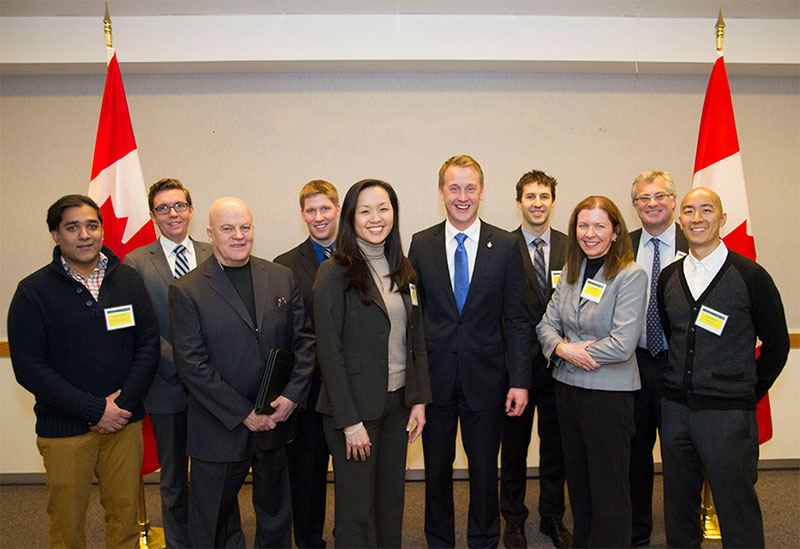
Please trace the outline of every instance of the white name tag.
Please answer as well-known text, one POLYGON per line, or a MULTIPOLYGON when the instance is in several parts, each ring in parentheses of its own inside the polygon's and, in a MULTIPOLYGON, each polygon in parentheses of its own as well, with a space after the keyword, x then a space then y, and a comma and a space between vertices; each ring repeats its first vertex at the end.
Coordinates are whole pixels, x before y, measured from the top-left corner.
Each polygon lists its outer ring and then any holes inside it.
POLYGON ((557 285, 562 273, 562 270, 552 270, 551 273, 551 280, 552 288, 555 288, 557 285))
POLYGON ((135 326, 135 322, 132 304, 118 307, 104 309, 106 325, 108 331, 116 330, 135 326))
POLYGON ((721 335, 729 316, 716 311, 706 306, 702 306, 694 324, 716 335, 721 335))
POLYGON ((413 284, 409 283, 409 291, 411 299, 412 305, 415 306, 419 306, 419 302, 417 292, 416 286, 413 284))
POLYGON ((587 279, 579 297, 587 299, 596 303, 599 303, 606 288, 607 284, 599 282, 590 278, 591 279, 587 279))
POLYGON ((687 256, 687 253, 679 250, 676 252, 675 261, 681 260, 687 256))

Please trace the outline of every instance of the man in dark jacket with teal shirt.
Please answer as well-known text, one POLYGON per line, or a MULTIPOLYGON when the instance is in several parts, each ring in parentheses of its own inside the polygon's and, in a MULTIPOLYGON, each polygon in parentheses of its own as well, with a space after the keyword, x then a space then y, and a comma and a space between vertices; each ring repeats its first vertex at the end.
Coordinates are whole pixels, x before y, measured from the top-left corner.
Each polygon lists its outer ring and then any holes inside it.
POLYGON ((142 431, 139 422, 145 414, 141 400, 155 374, 159 351, 159 330, 149 296, 140 276, 103 245, 102 216, 95 202, 83 195, 66 195, 49 207, 46 222, 56 244, 52 262, 20 282, 9 309, 8 330, 11 359, 18 382, 35 396, 37 443, 47 475, 50 546, 85 547, 85 517, 93 475, 97 476, 106 515, 106 545, 134 547, 137 539, 138 482, 142 458, 142 431))

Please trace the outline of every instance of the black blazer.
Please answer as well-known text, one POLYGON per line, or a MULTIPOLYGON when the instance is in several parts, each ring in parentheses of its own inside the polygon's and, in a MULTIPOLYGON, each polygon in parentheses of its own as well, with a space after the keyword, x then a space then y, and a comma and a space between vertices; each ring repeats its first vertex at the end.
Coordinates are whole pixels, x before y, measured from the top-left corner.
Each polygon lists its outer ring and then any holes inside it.
MULTIPOLYGON (((677 250, 688 253, 688 243, 684 234, 679 224, 675 222, 676 232, 675 244, 677 250)), ((634 254, 636 256, 638 256, 639 245, 642 233, 642 229, 640 228, 630 232, 634 254)))
MULTIPOLYGON (((539 284, 521 226, 511 233, 518 238, 518 247, 522 261, 524 276, 525 303, 530 317, 532 338, 531 352, 533 359, 533 386, 538 388, 552 387, 554 382, 548 367, 549 363, 542 353, 540 344, 535 334, 535 329, 546 311, 547 304, 553 294, 552 277, 548 271, 546 278, 547 286, 544 299, 539 288, 539 284)), ((562 269, 566 259, 567 237, 564 233, 551 229, 551 235, 549 261, 549 271, 562 269)))
POLYGON ((318 260, 311 239, 308 238, 296 247, 276 257, 273 262, 286 266, 291 269, 295 277, 295 280, 301 291, 306 312, 313 324, 313 296, 312 289, 319 266, 318 260))
POLYGON ((465 399, 471 410, 479 411, 503 401, 507 386, 531 389, 531 366, 532 330, 524 300, 524 279, 517 237, 506 231, 482 221, 475 265, 467 297, 460 317, 455 302, 446 258, 445 226, 444 221, 413 236, 408 256, 418 274, 418 288, 422 309, 434 404, 441 407, 450 397, 455 385, 455 377, 458 372, 465 399))
MULTIPOLYGON (((150 294, 159 325, 161 351, 157 374, 144 399, 145 408, 148 413, 159 414, 177 413, 186 409, 188 401, 184 388, 179 382, 174 363, 169 316, 168 287, 175 280, 160 241, 136 248, 125 256, 125 264, 131 266, 139 272, 150 294)), ((198 266, 212 255, 212 247, 208 244, 192 240, 196 257, 196 262, 198 266)))
MULTIPOLYGON (((329 259, 321 265, 313 288, 318 360, 322 371, 322 385, 316 410, 320 413, 333 416, 335 427, 341 429, 364 420, 378 419, 384 409, 388 384, 388 341, 391 324, 380 292, 372 281, 367 295, 371 303, 364 303, 359 292, 353 288, 348 289, 344 275, 345 267, 329 259)), ((407 313, 407 342, 405 404, 409 406, 431 402, 431 389, 420 307, 414 306, 408 293, 402 295, 407 313)))
POLYGON ((278 347, 295 352, 295 365, 290 380, 282 394, 301 408, 305 405, 314 364, 314 346, 313 333, 304 311, 300 293, 290 269, 256 257, 250 258, 257 322, 256 326, 236 290, 214 256, 169 286, 170 316, 176 369, 189 392, 187 454, 201 460, 223 462, 242 461, 249 456, 253 443, 264 449, 275 448, 289 441, 293 435, 293 418, 271 431, 252 433, 241 423, 253 409, 260 383, 262 369, 271 348, 278 347))

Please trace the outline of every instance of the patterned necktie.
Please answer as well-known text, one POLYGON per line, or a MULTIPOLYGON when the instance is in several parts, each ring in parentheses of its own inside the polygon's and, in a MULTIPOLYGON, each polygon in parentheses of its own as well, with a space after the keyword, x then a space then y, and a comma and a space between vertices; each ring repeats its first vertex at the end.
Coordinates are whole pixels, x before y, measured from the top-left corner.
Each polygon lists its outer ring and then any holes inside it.
POLYGON ((464 245, 464 241, 468 236, 464 233, 458 233, 455 237, 458 243, 454 256, 454 295, 459 314, 460 315, 467 296, 469 285, 469 277, 467 253, 464 245))
POLYGON ((332 246, 328 247, 324 247, 323 250, 323 255, 325 259, 329 259, 334 256, 333 255, 334 251, 332 246))
POLYGON ((540 292, 543 298, 546 298, 547 286, 545 262, 543 252, 544 240, 540 238, 535 238, 532 243, 535 247, 534 260, 534 267, 540 292))
POLYGON ((189 272, 189 266, 188 261, 185 255, 186 247, 180 244, 174 248, 174 252, 176 257, 175 268, 175 279, 178 279, 189 272))
POLYGON ((653 245, 653 257, 649 297, 646 320, 646 335, 647 347, 652 356, 655 356, 664 350, 663 335, 657 305, 657 286, 661 268, 660 269, 660 262, 659 241, 656 237, 649 240, 653 245))

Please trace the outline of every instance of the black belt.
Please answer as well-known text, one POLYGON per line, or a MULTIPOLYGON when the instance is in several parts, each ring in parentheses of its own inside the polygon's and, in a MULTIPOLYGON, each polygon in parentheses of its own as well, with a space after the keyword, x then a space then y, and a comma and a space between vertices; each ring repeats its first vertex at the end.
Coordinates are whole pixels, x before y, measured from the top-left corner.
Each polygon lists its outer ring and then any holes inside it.
POLYGON ((653 358, 658 359, 668 359, 668 351, 665 349, 654 355, 652 355, 648 349, 643 347, 637 347, 636 350, 637 352, 645 354, 653 358))

